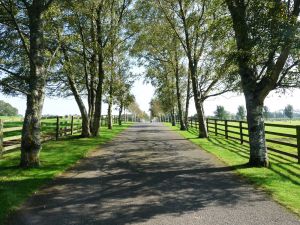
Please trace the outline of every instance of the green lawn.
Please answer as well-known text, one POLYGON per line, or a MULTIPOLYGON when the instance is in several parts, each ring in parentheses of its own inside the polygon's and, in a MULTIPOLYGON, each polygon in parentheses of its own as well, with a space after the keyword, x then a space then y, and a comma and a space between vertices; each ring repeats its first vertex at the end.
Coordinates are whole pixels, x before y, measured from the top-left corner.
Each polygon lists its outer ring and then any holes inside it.
POLYGON ((242 145, 238 142, 226 139, 220 136, 217 137, 212 135, 207 139, 198 139, 196 130, 192 129, 189 131, 180 131, 178 127, 173 127, 168 123, 165 124, 199 146, 203 149, 213 154, 228 165, 235 167, 237 173, 241 175, 258 187, 262 188, 270 194, 274 200, 275 200, 300 216, 300 164, 297 163, 297 160, 274 153, 269 152, 270 164, 270 168, 250 168, 246 166, 249 155, 249 145, 242 145))
POLYGON ((40 186, 48 182, 56 176, 64 171, 80 159, 86 156, 87 153, 102 144, 110 140, 126 128, 130 126, 130 123, 119 126, 115 126, 113 130, 109 130, 106 128, 101 128, 101 137, 97 138, 91 138, 79 139, 73 136, 72 138, 48 142, 43 145, 43 149, 40 156, 42 167, 24 170, 17 167, 20 153, 18 151, 4 155, 0 160, 0 224, 3 224, 3 221, 7 215, 15 209, 37 190, 40 186))

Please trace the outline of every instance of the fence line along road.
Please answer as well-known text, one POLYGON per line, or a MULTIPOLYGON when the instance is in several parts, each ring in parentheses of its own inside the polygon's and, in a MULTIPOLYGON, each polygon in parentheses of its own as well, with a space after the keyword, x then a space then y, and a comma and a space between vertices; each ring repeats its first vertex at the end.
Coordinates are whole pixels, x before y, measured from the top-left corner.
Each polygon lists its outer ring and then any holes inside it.
MULTIPOLYGON (((298 163, 300 163, 300 125, 277 124, 273 123, 265 123, 265 130, 267 147, 269 151, 275 152, 279 154, 293 158, 298 160, 298 163)), ((240 142, 240 144, 249 143, 248 125, 246 121, 232 120, 223 120, 219 119, 207 118, 206 121, 207 129, 210 134, 214 134, 216 136, 222 136, 226 139, 232 139, 240 142)), ((189 128, 198 128, 199 124, 197 120, 193 118, 188 118, 189 128)), ((164 122, 171 122, 171 119, 168 117, 163 117, 159 119, 164 122)), ((180 123, 178 118, 176 115, 176 123, 180 123)))
MULTIPOLYGON (((55 117, 43 117, 41 122, 42 136, 42 142, 53 140, 57 140, 62 137, 69 136, 80 133, 82 128, 81 123, 81 118, 75 116, 61 117, 57 116, 55 117)), ((4 153, 21 147, 21 134, 22 130, 23 120, 20 119, 16 120, 15 119, 9 120, 8 119, 4 120, 0 120, 0 157, 4 153)), ((107 120, 107 116, 101 116, 101 126, 106 126, 108 121, 107 120)), ((112 118, 113 124, 118 124, 118 116, 113 116, 112 118)), ((125 115, 124 120, 129 119, 125 115)))
MULTIPOLYGON (((269 123, 265 123, 265 127, 266 141, 268 150, 287 156, 297 159, 300 164, 300 125, 290 125, 269 123), (285 151, 281 150, 285 148, 285 151)), ((212 119, 208 118, 206 122, 207 124, 207 129, 210 133, 214 133, 216 136, 219 135, 223 136, 227 139, 233 139, 238 141, 242 144, 245 143, 249 143, 248 125, 246 121, 228 120, 212 119)))

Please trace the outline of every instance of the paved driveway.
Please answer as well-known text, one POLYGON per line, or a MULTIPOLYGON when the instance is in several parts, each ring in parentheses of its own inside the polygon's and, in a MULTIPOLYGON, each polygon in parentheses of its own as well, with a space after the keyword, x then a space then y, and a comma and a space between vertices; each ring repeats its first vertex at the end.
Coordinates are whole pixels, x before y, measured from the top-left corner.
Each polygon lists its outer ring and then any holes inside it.
POLYGON ((168 128, 158 124, 137 124, 119 135, 116 139, 110 142, 93 153, 72 169, 55 180, 30 199, 26 203, 11 219, 11 224, 18 225, 53 225, 74 224, 87 225, 91 224, 108 225, 143 224, 148 225, 183 225, 187 224, 210 225, 299 225, 299 218, 288 212, 264 194, 238 178, 232 171, 209 154, 203 151, 168 128))

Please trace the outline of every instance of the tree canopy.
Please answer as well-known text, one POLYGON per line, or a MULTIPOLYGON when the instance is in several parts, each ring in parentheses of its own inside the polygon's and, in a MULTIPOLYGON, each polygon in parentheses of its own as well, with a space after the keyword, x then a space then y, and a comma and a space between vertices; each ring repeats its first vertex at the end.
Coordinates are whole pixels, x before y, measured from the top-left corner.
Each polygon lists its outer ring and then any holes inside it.
MULTIPOLYGON (((288 88, 298 88, 300 84, 299 74, 300 64, 300 34, 300 0, 259 1, 231 0, 167 0, 114 0, 63 1, 53 0, 0 0, 0 90, 9 95, 25 95, 27 104, 22 134, 21 159, 20 165, 26 167, 39 165, 39 153, 41 149, 41 117, 45 96, 73 96, 81 113, 82 121, 82 137, 96 136, 101 135, 101 126, 102 104, 108 104, 108 128, 112 130, 112 113, 114 106, 119 112, 119 123, 126 108, 133 113, 145 118, 145 113, 140 110, 131 91, 135 77, 132 72, 133 65, 145 67, 145 74, 138 76, 155 87, 155 94, 150 105, 151 117, 167 115, 175 126, 175 120, 179 118, 181 130, 188 129, 189 104, 192 98, 196 110, 199 138, 208 138, 204 105, 207 99, 229 92, 237 92, 245 94, 246 109, 240 106, 237 113, 239 119, 247 118, 249 133, 250 153, 249 164, 255 166, 268 166, 268 157, 264 129, 265 99, 272 90, 284 91, 288 88)), ((219 105, 216 114, 219 118, 226 118, 226 110, 219 105)))
POLYGON ((1 100, 0 101, 0 116, 17 116, 18 114, 18 110, 10 104, 1 100))

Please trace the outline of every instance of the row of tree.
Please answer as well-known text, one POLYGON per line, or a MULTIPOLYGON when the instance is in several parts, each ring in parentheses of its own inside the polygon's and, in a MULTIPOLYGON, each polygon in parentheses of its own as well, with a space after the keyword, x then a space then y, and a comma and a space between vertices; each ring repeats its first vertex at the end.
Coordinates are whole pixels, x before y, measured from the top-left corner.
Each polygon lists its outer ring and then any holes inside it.
POLYGON ((21 166, 27 167, 39 164, 39 152, 41 148, 40 135, 40 120, 46 92, 56 95, 74 95, 83 119, 83 136, 98 136, 100 126, 102 100, 108 103, 108 115, 111 115, 113 104, 117 102, 120 109, 125 108, 130 98, 131 75, 129 54, 137 58, 139 63, 147 68, 146 77, 156 88, 156 101, 160 103, 160 109, 174 116, 177 111, 180 117, 181 129, 186 129, 189 103, 193 97, 199 124, 199 137, 204 138, 208 136, 206 128, 203 104, 209 98, 230 91, 239 91, 245 94, 250 144, 250 166, 268 166, 268 159, 264 132, 263 109, 265 97, 273 90, 299 86, 299 22, 300 0, 253 1, 239 0, 135 0, 89 0, 85 1, 43 0, 0 0, 0 68, 2 72, 1 86, 3 92, 11 94, 23 93, 27 99, 27 106, 22 136, 21 166), (83 104, 85 96, 88 100, 88 108, 83 104))
MULTIPOLYGON (((73 96, 80 110, 82 121, 82 137, 96 136, 100 135, 100 121, 103 101, 108 104, 108 127, 112 129, 112 115, 113 105, 117 105, 121 121, 121 115, 123 110, 133 104, 132 108, 138 108, 130 91, 133 81, 130 64, 129 51, 133 35, 128 27, 132 25, 131 20, 134 16, 132 12, 132 0, 120 0, 112 1, 102 0, 74 1, 54 0, 0 0, 0 65, 1 77, 0 81, 1 91, 6 94, 15 95, 23 94, 27 98, 27 106, 22 133, 21 154, 21 167, 39 166, 39 153, 41 149, 41 117, 45 95, 66 96, 73 96), (83 104, 87 100, 88 105, 83 104)), ((142 115, 141 111, 135 113, 142 115)))
POLYGON ((210 97, 222 94, 229 91, 235 91, 244 93, 246 104, 246 112, 249 129, 250 150, 249 165, 256 166, 268 166, 268 158, 265 140, 264 123, 264 100, 272 90, 283 91, 287 88, 299 88, 299 59, 299 18, 300 0, 283 1, 235 0, 170 0, 166 1, 156 0, 139 0, 137 4, 139 14, 142 21, 139 37, 136 42, 137 48, 136 53, 141 63, 147 67, 147 78, 156 88, 156 95, 151 108, 153 115, 161 113, 178 114, 180 118, 181 128, 186 130, 189 100, 193 96, 199 124, 199 137, 204 139, 208 136, 206 128, 203 103, 210 97), (157 101, 160 107, 155 106, 157 101))
MULTIPOLYGON (((300 113, 295 112, 292 105, 289 104, 282 110, 274 112, 271 112, 267 106, 264 106, 263 111, 263 115, 264 119, 278 119, 287 118, 292 119, 295 117, 300 117, 300 113)), ((218 105, 216 109, 216 111, 214 111, 214 118, 216 118, 224 120, 245 120, 246 118, 246 111, 245 107, 241 105, 239 107, 238 105, 237 113, 233 114, 226 110, 224 106, 218 105)))

